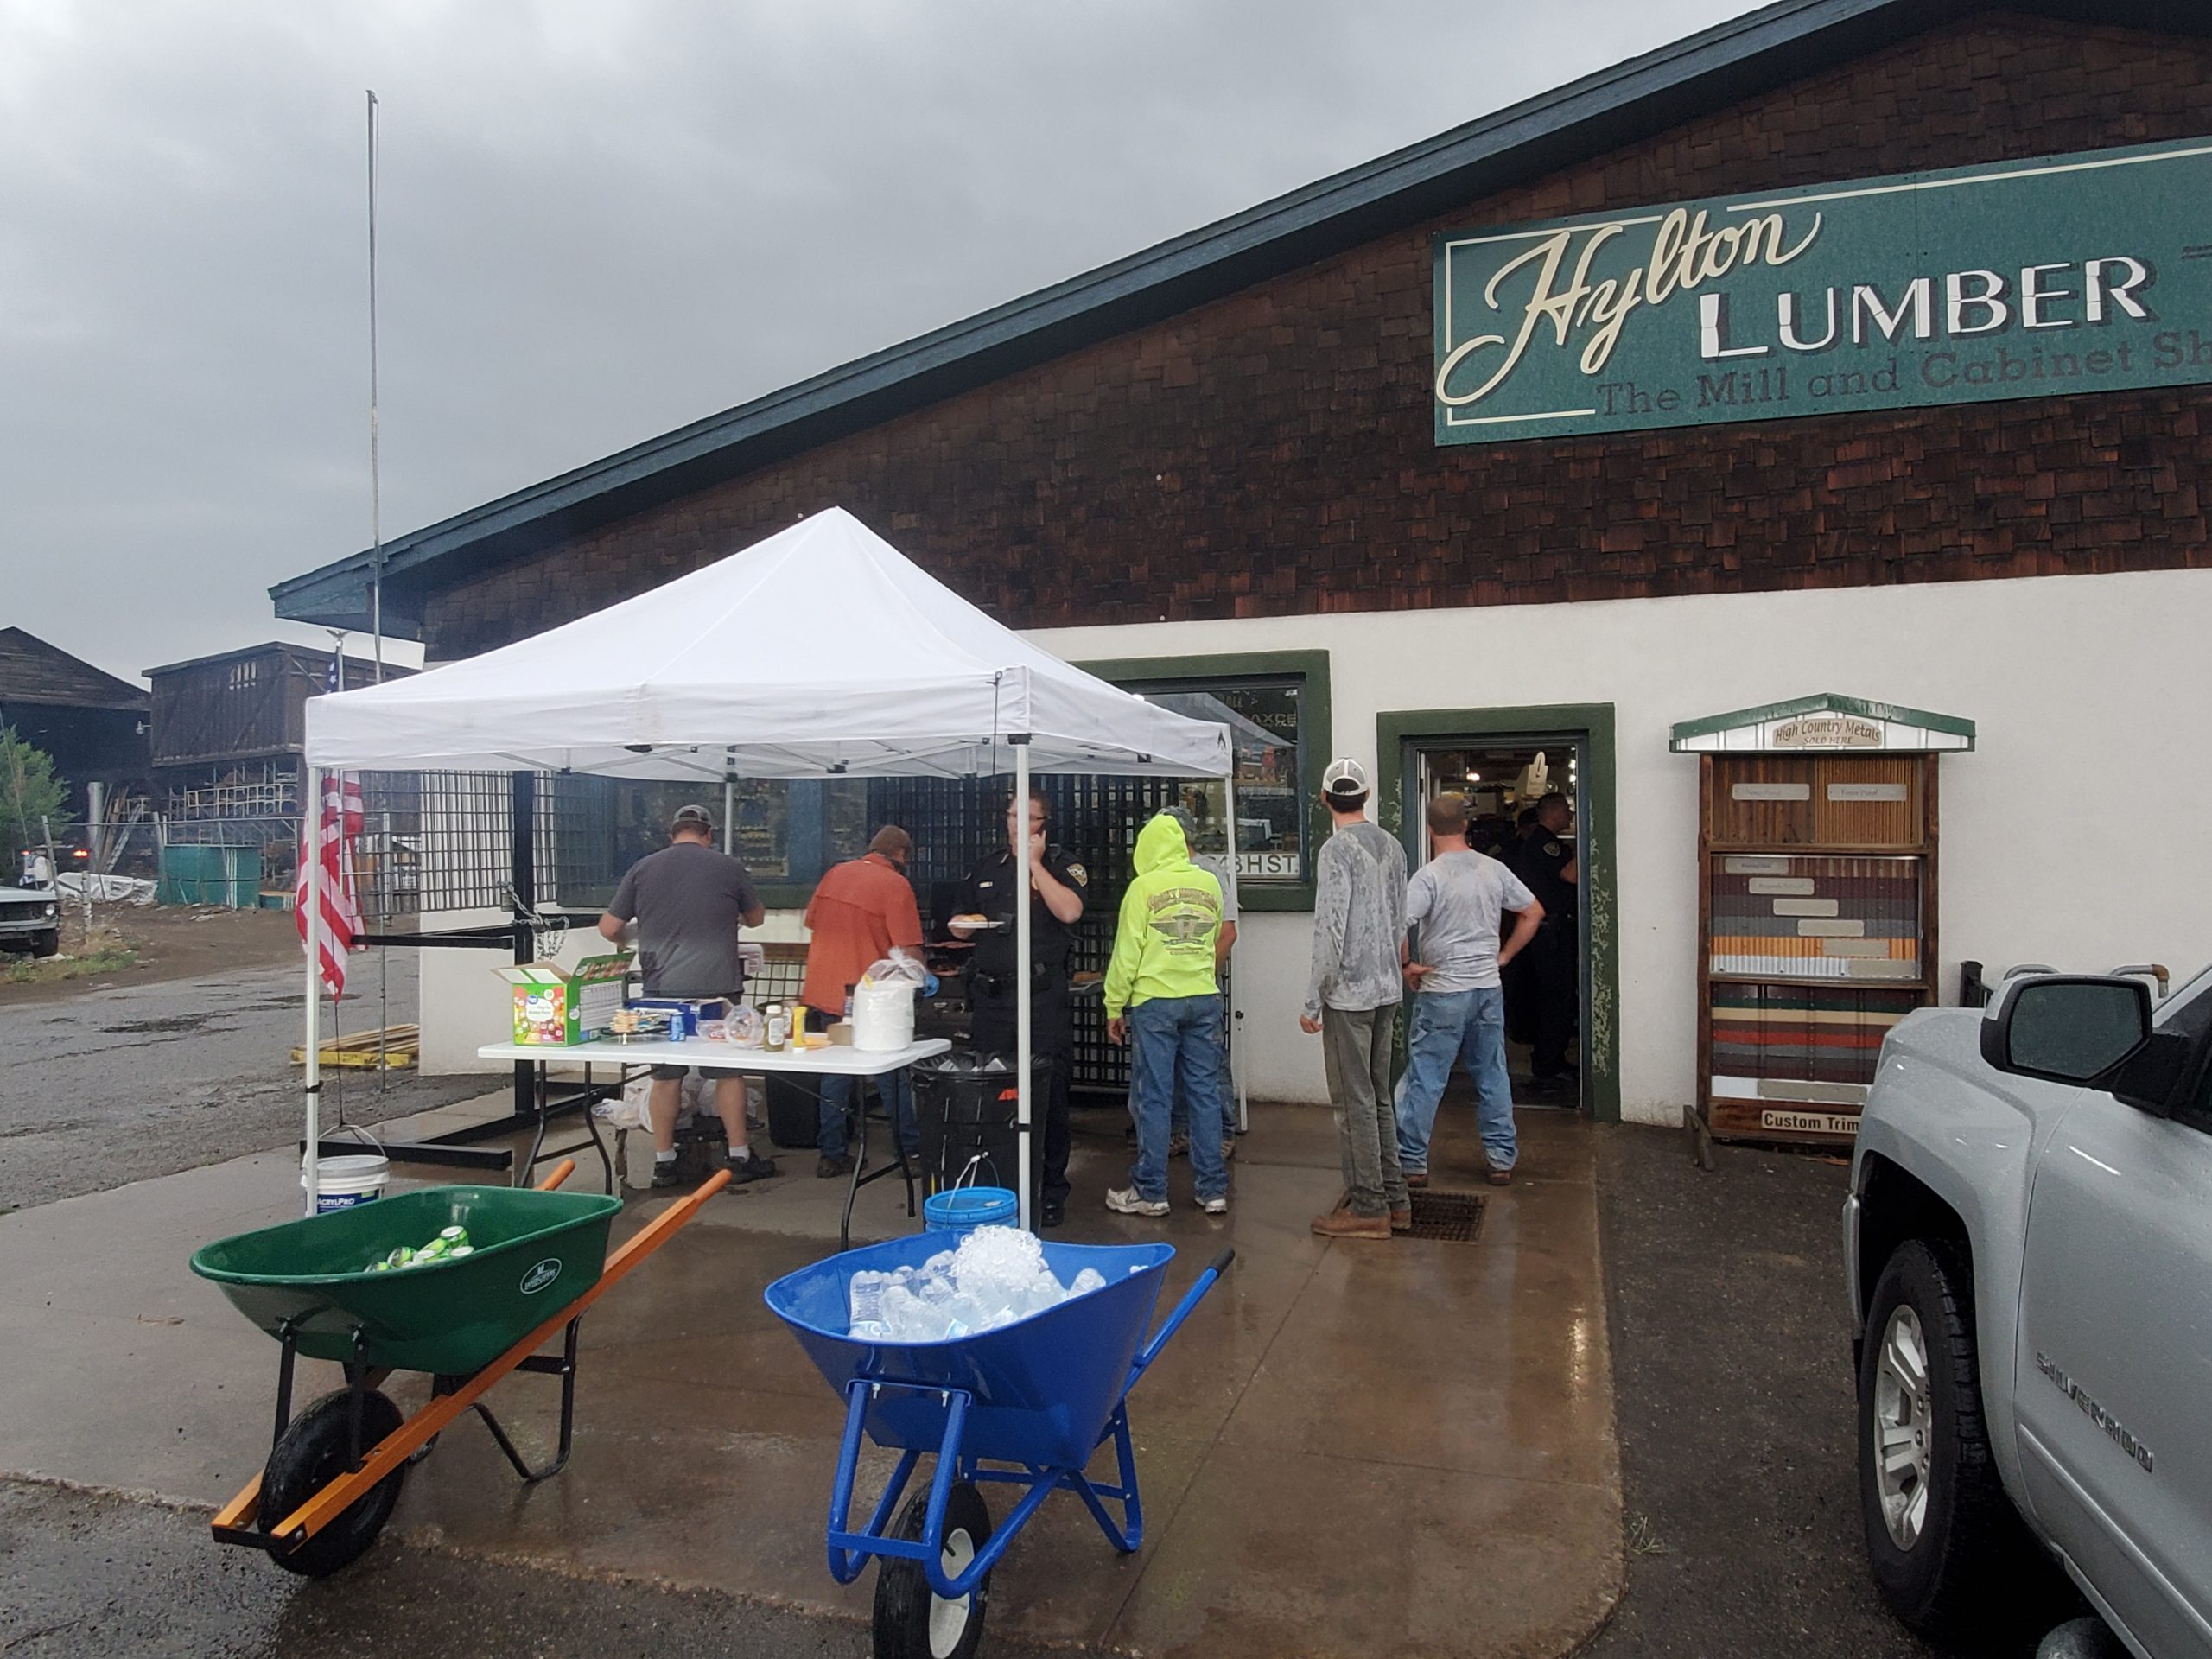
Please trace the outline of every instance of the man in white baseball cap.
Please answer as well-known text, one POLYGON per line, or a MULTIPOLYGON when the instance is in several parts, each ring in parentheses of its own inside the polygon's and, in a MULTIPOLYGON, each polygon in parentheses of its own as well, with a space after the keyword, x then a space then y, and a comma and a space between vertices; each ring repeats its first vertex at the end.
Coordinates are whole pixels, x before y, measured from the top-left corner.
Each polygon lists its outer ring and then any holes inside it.
POLYGON ((1384 1239, 1411 1226, 1410 1198, 1399 1161, 1389 1075, 1395 1010, 1402 997, 1402 960, 1406 931, 1407 876, 1403 850, 1395 839, 1365 817, 1370 778, 1360 761, 1344 757, 1332 761, 1323 774, 1323 798, 1336 828, 1318 855, 1313 954, 1300 1028, 1324 1036, 1325 1066, 1339 1132, 1344 1198, 1337 1208, 1313 1221, 1312 1231, 1326 1238, 1384 1239))

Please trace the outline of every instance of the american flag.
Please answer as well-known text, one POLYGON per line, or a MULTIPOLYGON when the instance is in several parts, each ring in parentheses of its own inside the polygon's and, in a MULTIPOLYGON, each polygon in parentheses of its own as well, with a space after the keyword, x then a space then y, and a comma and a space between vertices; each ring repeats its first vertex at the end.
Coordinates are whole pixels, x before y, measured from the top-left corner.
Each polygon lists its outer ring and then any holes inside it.
MULTIPOLYGON (((347 969, 347 955, 363 928, 347 846, 364 830, 363 798, 357 776, 327 772, 321 776, 322 798, 317 822, 321 875, 315 947, 319 950, 321 976, 335 997, 343 994, 347 969)), ((310 948, 307 893, 310 853, 308 846, 309 818, 303 811, 296 889, 295 915, 303 948, 310 948)), ((334 651, 325 688, 334 691, 342 686, 342 658, 334 651)))

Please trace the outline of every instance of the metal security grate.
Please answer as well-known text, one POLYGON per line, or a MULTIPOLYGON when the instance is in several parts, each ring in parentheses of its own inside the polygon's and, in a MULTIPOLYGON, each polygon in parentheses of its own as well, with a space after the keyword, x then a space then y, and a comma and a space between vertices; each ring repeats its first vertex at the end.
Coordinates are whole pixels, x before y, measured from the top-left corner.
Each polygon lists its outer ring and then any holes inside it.
POLYGON ((1477 1194, 1414 1189, 1410 1194, 1414 1222, 1408 1237, 1444 1242, 1474 1243, 1479 1237, 1487 1200, 1477 1194))

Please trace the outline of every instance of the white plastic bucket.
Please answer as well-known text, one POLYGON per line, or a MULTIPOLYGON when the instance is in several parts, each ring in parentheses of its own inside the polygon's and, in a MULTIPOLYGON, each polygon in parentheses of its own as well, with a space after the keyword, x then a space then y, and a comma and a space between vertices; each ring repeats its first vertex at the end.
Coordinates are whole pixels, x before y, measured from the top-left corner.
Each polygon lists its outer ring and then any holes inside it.
MULTIPOLYGON (((319 1160, 319 1181, 316 1200, 316 1213, 325 1213, 348 1208, 382 1197, 389 1175, 389 1160, 380 1154, 326 1157, 319 1160)), ((308 1186, 308 1173, 303 1166, 301 1180, 303 1190, 308 1186)))
POLYGON ((884 984, 862 984, 853 992, 854 1048, 868 1052, 892 1052, 909 1046, 915 1039, 915 985, 895 982, 884 984))

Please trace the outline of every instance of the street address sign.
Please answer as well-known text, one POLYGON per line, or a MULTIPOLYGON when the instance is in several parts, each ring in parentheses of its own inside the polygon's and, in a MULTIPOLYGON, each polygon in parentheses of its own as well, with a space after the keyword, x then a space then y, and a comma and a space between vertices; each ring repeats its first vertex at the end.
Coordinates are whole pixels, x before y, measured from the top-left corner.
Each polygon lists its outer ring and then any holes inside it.
POLYGON ((2202 140, 1747 194, 1542 224, 1439 234, 1434 242, 1434 427, 1439 444, 1478 442, 2212 382, 2212 137, 2202 140))

